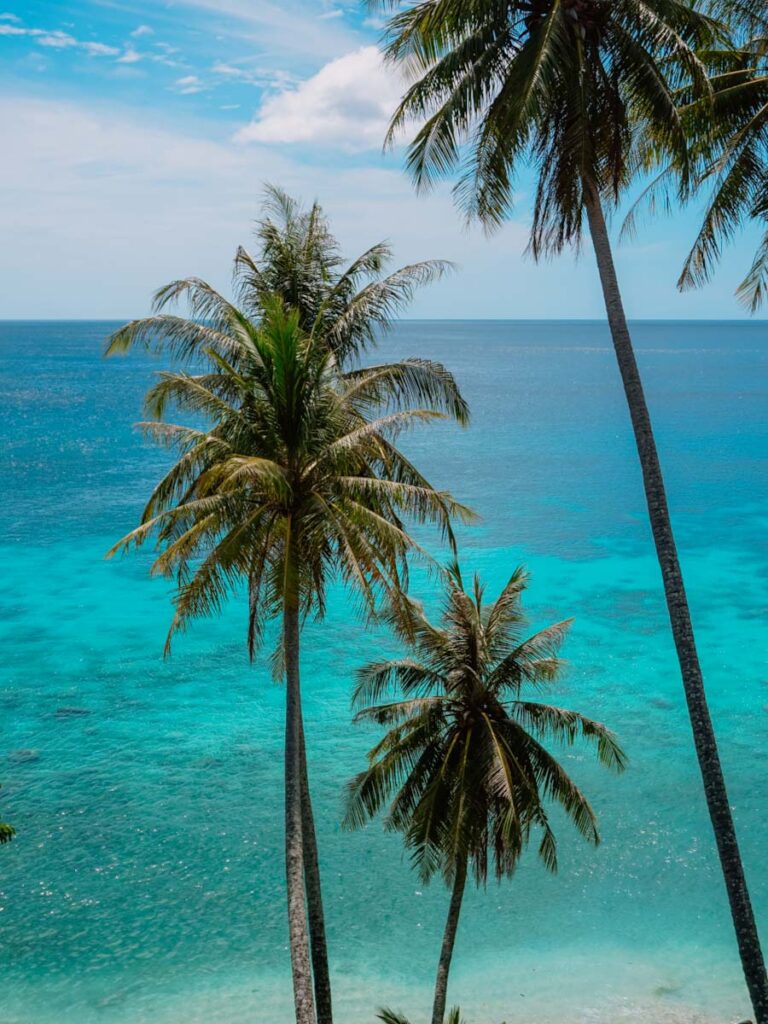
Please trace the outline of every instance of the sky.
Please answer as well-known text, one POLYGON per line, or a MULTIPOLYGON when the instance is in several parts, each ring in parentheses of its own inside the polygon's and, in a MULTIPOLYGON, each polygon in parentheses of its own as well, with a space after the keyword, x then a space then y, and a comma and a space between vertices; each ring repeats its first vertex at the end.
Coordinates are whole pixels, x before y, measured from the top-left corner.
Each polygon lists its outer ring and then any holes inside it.
MULTIPOLYGON (((225 0, 29 2, 0 4, 0 318, 124 318, 146 315, 154 289, 175 278, 197 274, 227 292, 235 247, 249 242, 264 183, 276 183, 304 201, 320 200, 349 258, 384 238, 391 242, 398 265, 429 257, 456 262, 455 274, 419 295, 409 315, 428 318, 602 318, 605 314, 590 248, 537 266, 526 254, 531 198, 521 177, 512 218, 491 238, 465 224, 451 202, 449 185, 417 197, 404 171, 403 147, 381 153, 386 124, 404 85, 394 70, 382 63, 377 47, 383 25, 363 4, 332 0, 225 0)), ((714 282, 702 290, 681 295, 674 284, 695 232, 700 209, 695 206, 644 225, 633 242, 616 243, 616 257, 628 314, 635 318, 737 318, 745 315, 732 295, 754 252, 755 233, 747 230, 727 252, 714 282)))

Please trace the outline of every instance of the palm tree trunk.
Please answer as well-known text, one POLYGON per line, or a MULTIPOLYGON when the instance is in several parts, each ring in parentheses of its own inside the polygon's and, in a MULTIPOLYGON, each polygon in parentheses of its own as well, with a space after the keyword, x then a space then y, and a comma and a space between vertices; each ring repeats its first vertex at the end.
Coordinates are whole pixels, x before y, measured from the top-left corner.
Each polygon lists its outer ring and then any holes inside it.
POLYGON ((301 787, 305 885, 306 889, 315 999, 318 1024, 332 1024, 332 999, 318 852, 309 785, 304 728, 301 724, 301 787))
POLYGON ((679 663, 707 805, 715 837, 737 939, 743 969, 757 1024, 768 1024, 768 978, 742 862, 703 682, 682 575, 671 524, 665 489, 651 422, 624 312, 603 212, 598 192, 585 182, 585 203, 614 346, 628 404, 641 465, 650 521, 663 579, 666 601, 679 663))
POLYGON ((283 632, 286 674, 285 797, 285 848, 290 950, 291 958, 296 1024, 315 1024, 315 1015, 306 910, 302 822, 302 734, 299 662, 300 628, 298 589, 298 577, 292 547, 291 524, 289 520, 286 532, 283 632))
POLYGON ((438 966, 435 989, 432 1018, 432 1024, 443 1024, 444 1019, 447 995, 448 978, 455 942, 463 896, 465 888, 467 869, 466 858, 457 865, 438 966))

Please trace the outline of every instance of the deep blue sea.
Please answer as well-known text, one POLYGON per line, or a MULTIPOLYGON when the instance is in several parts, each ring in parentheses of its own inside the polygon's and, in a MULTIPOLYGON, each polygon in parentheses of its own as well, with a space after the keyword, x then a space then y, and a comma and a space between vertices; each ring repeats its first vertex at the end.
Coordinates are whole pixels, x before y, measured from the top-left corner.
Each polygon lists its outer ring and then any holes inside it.
MULTIPOLYGON (((0 1018, 7 1024, 290 1024, 291 1009, 282 863, 281 770, 283 689, 271 680, 266 658, 247 664, 243 604, 232 602, 221 619, 197 622, 166 661, 161 652, 171 613, 169 584, 148 576, 150 552, 106 562, 104 551, 132 526, 168 455, 148 446, 132 427, 158 361, 139 355, 104 362, 100 354, 110 323, 0 323, 2 534, 0 608, 0 817, 17 826, 18 841, 0 850, 0 1018)), ((572 837, 561 822, 560 874, 548 876, 529 855, 513 880, 470 895, 460 929, 450 995, 472 1024, 734 1023, 748 1012, 691 742, 625 407, 605 324, 594 322, 409 322, 382 342, 381 356, 419 355, 442 360, 454 371, 473 409, 472 428, 432 427, 408 439, 408 449, 433 480, 476 508, 483 521, 462 534, 464 565, 482 571, 492 593, 522 561, 533 575, 528 604, 535 625, 574 615, 567 671, 555 699, 607 722, 619 733, 632 763, 621 779, 599 771, 579 749, 562 754, 599 813, 603 842, 596 851, 572 837)), ((715 722, 764 943, 768 944, 768 328, 765 323, 641 323, 633 329, 655 423, 715 722)), ((305 630, 303 683, 339 1024, 372 1024, 376 1007, 387 1002, 422 1023, 426 1014, 447 899, 442 883, 420 886, 398 844, 378 823, 353 836, 340 831, 341 792, 376 735, 350 725, 349 695, 355 667, 374 656, 383 641, 364 632, 343 592, 337 592, 325 622, 305 630)), ((430 583, 417 572, 413 586, 429 599, 430 583)))

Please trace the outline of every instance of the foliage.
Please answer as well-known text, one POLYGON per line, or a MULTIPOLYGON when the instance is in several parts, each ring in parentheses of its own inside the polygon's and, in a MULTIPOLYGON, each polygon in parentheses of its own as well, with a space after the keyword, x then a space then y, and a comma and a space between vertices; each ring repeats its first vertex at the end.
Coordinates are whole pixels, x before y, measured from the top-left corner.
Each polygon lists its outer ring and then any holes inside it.
POLYGON ((298 311, 301 328, 325 338, 336 354, 346 360, 375 344, 380 333, 391 328, 393 317, 410 303, 417 289, 443 276, 450 268, 450 264, 439 260, 425 261, 400 268, 384 276, 384 272, 393 256, 386 242, 377 243, 345 267, 339 245, 320 206, 316 202, 306 211, 280 188, 267 186, 263 217, 257 222, 256 235, 258 246, 256 257, 240 247, 235 260, 236 293, 246 311, 256 316, 267 295, 279 294, 289 307, 298 311))
POLYGON ((156 292, 154 315, 128 323, 109 338, 108 356, 140 345, 186 363, 192 371, 162 371, 146 397, 147 435, 177 451, 178 461, 153 491, 139 526, 112 550, 142 543, 154 532, 162 551, 154 571, 176 576, 179 587, 172 633, 193 616, 216 612, 228 591, 245 581, 250 597, 249 648, 254 653, 265 618, 275 611, 280 599, 286 522, 301 523, 298 539, 303 610, 323 614, 328 578, 338 575, 355 589, 370 612, 377 592, 405 581, 405 552, 413 546, 402 517, 437 522, 452 542, 451 515, 467 520, 471 514, 445 493, 437 493, 394 443, 401 432, 445 416, 467 424, 469 412, 451 374, 441 365, 421 358, 359 368, 353 365, 421 285, 442 275, 449 265, 439 261, 419 263, 382 276, 391 254, 386 244, 378 243, 344 269, 340 248, 319 205, 306 210, 280 189, 268 187, 256 234, 256 255, 239 248, 234 261, 234 302, 197 277, 175 281, 156 292), (205 423, 202 429, 162 422, 173 407, 205 423), (170 315, 166 308, 182 300, 188 304, 189 316, 170 315))
POLYGON ((387 726, 389 730, 368 754, 368 767, 350 782, 346 827, 359 827, 388 803, 385 826, 401 832, 423 879, 440 870, 448 881, 461 863, 471 861, 477 881, 485 882, 491 857, 497 878, 512 873, 533 829, 540 830, 539 855, 551 871, 557 867, 556 839, 549 820, 548 803, 559 803, 583 837, 596 844, 599 840, 595 815, 587 799, 544 744, 548 739, 573 744, 578 738, 595 745, 599 762, 621 772, 626 759, 615 737, 605 726, 578 713, 524 697, 524 689, 547 689, 558 677, 562 663, 556 654, 570 624, 566 620, 527 636, 521 599, 529 578, 520 567, 512 575, 495 602, 485 605, 483 588, 477 576, 470 592, 466 591, 457 564, 445 573, 445 597, 440 625, 433 625, 417 603, 404 597, 390 615, 391 624, 411 653, 406 657, 371 663, 360 670, 353 703, 359 708, 356 719, 387 726))
POLYGON ((419 188, 430 187, 437 178, 459 169, 454 196, 469 217, 477 217, 490 228, 500 223, 511 209, 516 174, 523 163, 534 165, 536 188, 531 244, 534 256, 557 251, 581 238, 586 190, 594 188, 608 205, 615 202, 649 152, 645 140, 653 138, 653 160, 675 159, 683 190, 688 184, 687 145, 676 92, 686 86, 696 95, 708 94, 707 68, 696 52, 719 36, 718 24, 682 0, 487 0, 457 4, 452 0, 426 0, 406 5, 393 0, 379 0, 375 7, 392 13, 387 29, 387 56, 404 65, 413 81, 392 119, 389 142, 414 119, 420 126, 408 149, 408 166, 419 188))
POLYGON ((688 112, 689 130, 698 147, 700 181, 711 188, 701 228, 686 260, 679 282, 681 288, 697 286, 709 280, 725 244, 732 240, 745 221, 751 219, 762 226, 763 234, 749 272, 736 291, 740 301, 754 313, 768 297, 768 16, 763 5, 749 4, 731 5, 730 14, 741 34, 737 49, 717 55, 711 80, 714 93, 713 105, 692 104, 688 112))
POLYGON ((299 585, 303 612, 323 615, 328 580, 335 575, 357 590, 366 608, 373 610, 377 591, 398 586, 405 574, 405 555, 415 546, 405 529, 404 518, 436 522, 450 539, 452 517, 467 520, 471 514, 444 492, 436 492, 394 443, 403 430, 450 415, 464 422, 468 413, 452 377, 441 367, 420 359, 340 373, 332 351, 300 327, 298 311, 286 309, 281 297, 265 297, 258 322, 199 284, 192 291, 209 305, 210 323, 187 323, 186 333, 175 334, 175 341, 200 353, 210 364, 202 375, 164 370, 146 398, 147 410, 159 419, 142 425, 149 437, 176 450, 179 459, 152 492, 139 525, 109 552, 139 545, 155 534, 160 550, 152 571, 177 578, 176 612, 168 639, 192 617, 217 613, 227 594, 244 582, 249 594, 249 641, 252 652, 260 640, 264 619, 278 610, 283 594, 285 544, 289 529, 300 574, 299 585), (167 423, 161 419, 170 405, 207 421, 202 429, 167 423))
MULTIPOLYGON (((410 1020, 404 1016, 386 1008, 382 1008, 376 1016, 385 1024, 411 1024, 410 1020)), ((466 1024, 461 1016, 459 1007, 455 1007, 450 1010, 446 1019, 446 1024, 466 1024)))

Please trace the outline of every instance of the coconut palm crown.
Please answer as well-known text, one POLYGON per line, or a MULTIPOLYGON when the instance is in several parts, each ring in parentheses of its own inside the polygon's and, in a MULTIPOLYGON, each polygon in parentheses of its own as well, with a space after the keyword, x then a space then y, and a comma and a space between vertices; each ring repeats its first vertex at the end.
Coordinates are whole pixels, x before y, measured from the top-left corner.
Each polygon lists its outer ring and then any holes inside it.
POLYGON ((498 878, 512 874, 533 830, 540 831, 538 852, 550 871, 557 868, 557 842, 549 818, 549 803, 559 803, 581 834, 593 844, 599 841, 595 814, 585 796, 544 744, 551 740, 573 744, 578 738, 594 744, 599 762, 620 772, 626 759, 615 737, 605 726, 578 713, 525 697, 524 690, 547 690, 557 679, 563 664, 556 654, 571 622, 566 620, 528 636, 521 600, 529 578, 521 567, 514 572, 493 604, 484 603, 484 589, 476 576, 470 593, 466 591, 457 564, 445 573, 445 595, 440 625, 434 625, 415 601, 405 598, 389 619, 413 656, 372 663, 361 668, 353 698, 358 720, 389 726, 387 734, 368 754, 369 766, 349 784, 346 825, 357 828, 387 805, 386 827, 401 832, 424 881, 439 870, 451 882, 461 861, 470 861, 479 884, 486 880, 490 864, 498 878))
POLYGON ((279 296, 265 298, 258 323, 219 297, 215 325, 188 322, 190 344, 196 342, 209 365, 203 374, 160 370, 158 382, 146 393, 146 410, 157 419, 140 424, 149 437, 176 450, 179 458, 150 495, 140 525, 115 545, 111 553, 140 544, 155 534, 160 550, 153 572, 176 576, 179 586, 169 639, 192 618, 217 612, 229 592, 244 584, 249 592, 249 637, 252 652, 258 646, 264 620, 280 608, 284 595, 287 557, 298 567, 295 583, 302 612, 323 615, 328 579, 338 574, 357 589, 367 608, 374 609, 377 586, 394 587, 405 568, 404 557, 413 544, 404 527, 404 517, 436 522, 449 537, 452 518, 467 519, 471 514, 444 492, 436 492, 394 443, 401 431, 448 416, 466 422, 468 411, 450 374, 440 365, 414 360, 339 373, 333 352, 316 338, 301 331, 298 311, 287 309, 279 296), (207 421, 204 427, 171 424, 162 419, 171 407, 207 421))
POLYGON ((412 81, 392 119, 388 138, 391 143, 411 122, 420 126, 408 148, 408 166, 419 188, 429 187, 436 179, 459 169, 453 195, 469 217, 477 217, 491 228, 510 213, 516 176, 523 166, 532 166, 536 180, 531 245, 534 255, 557 251, 581 238, 586 203, 592 190, 611 205, 637 172, 638 142, 652 133, 657 156, 673 153, 686 181, 686 139, 675 93, 684 84, 700 95, 708 92, 707 70, 695 51, 712 40, 717 25, 682 0, 495 0, 480 3, 426 0, 410 5, 381 0, 374 7, 393 12, 385 36, 387 58, 401 64, 412 81))

